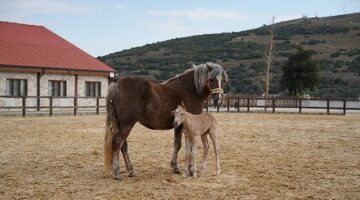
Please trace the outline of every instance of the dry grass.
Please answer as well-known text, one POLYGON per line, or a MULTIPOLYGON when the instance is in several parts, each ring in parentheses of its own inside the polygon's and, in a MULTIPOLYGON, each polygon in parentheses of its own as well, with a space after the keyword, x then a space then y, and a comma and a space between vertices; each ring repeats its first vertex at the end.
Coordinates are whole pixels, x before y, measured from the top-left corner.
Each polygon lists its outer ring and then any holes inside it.
MULTIPOLYGON (((195 179, 171 174, 169 164, 172 149, 173 131, 155 131, 146 129, 139 125, 135 127, 129 138, 129 153, 137 175, 132 178, 124 177, 123 181, 119 182, 103 176, 102 151, 105 116, 50 117, 0 118, 0 199, 158 199, 319 199, 358 199, 360 195, 360 116, 326 116, 322 115, 221 113, 215 115, 219 122, 219 138, 221 153, 222 176, 215 176, 214 151, 210 150, 208 165, 203 177, 195 179)), ((179 155, 179 164, 182 168, 184 162, 183 147, 179 155)), ((200 142, 197 159, 199 165, 202 154, 200 142)), ((121 170, 125 169, 121 158, 121 170)))

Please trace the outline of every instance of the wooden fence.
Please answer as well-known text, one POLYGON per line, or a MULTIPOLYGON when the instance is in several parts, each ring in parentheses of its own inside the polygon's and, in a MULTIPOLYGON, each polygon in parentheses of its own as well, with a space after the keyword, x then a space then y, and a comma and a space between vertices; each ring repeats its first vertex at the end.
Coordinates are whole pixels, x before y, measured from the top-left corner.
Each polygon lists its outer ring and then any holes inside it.
POLYGON ((53 114, 54 109, 58 109, 62 110, 68 109, 72 109, 74 115, 77 115, 79 109, 87 109, 87 111, 93 110, 96 114, 99 114, 99 109, 101 108, 105 108, 105 104, 101 105, 100 102, 101 99, 105 99, 105 97, 82 97, 68 96, 64 97, 42 96, 20 96, 16 97, 12 96, 0 96, 0 99, 4 98, 5 99, 21 99, 21 105, 9 106, 0 106, 0 110, 14 110, 18 112, 22 112, 22 116, 26 116, 27 110, 28 112, 30 108, 37 111, 44 110, 48 111, 50 116, 54 115, 53 114), (67 99, 74 105, 70 106, 57 106, 53 104, 54 100, 58 100, 60 99, 67 99), (79 105, 78 104, 79 99, 90 99, 95 101, 94 105, 87 105, 83 106, 79 105), (37 105, 27 105, 27 100, 28 100, 31 99, 35 100, 36 104, 37 105), (48 105, 41 105, 42 99, 48 99, 48 105))
MULTIPOLYGON (((302 113, 304 109, 326 110, 326 114, 332 114, 331 111, 336 110, 345 115, 348 110, 360 111, 360 101, 355 100, 337 99, 309 99, 297 98, 271 97, 267 98, 261 97, 226 97, 222 99, 222 105, 215 107, 211 105, 211 99, 208 99, 205 103, 204 110, 208 111, 241 112, 243 111, 248 112, 251 110, 257 110, 275 113, 277 109, 295 109, 298 113, 302 113)), ((21 105, 9 106, 2 106, 0 103, 0 112, 6 110, 12 110, 25 116, 32 109, 36 114, 36 111, 48 112, 51 117, 53 115, 54 109, 61 110, 72 110, 74 115, 77 115, 79 110, 84 109, 88 112, 92 111, 98 114, 100 109, 105 107, 105 97, 63 97, 41 96, 21 96, 17 97, 9 96, 0 96, 0 99, 14 99, 21 100, 21 105), (54 105, 54 101, 60 99, 69 99, 71 106, 64 106, 54 105), (78 105, 79 99, 90 99, 95 104, 78 105), (26 101, 33 98, 32 105, 28 105, 26 101), (41 99, 49 99, 44 106, 45 101, 41 99)))
POLYGON ((296 98, 276 97, 267 97, 269 98, 261 97, 226 97, 222 99, 222 105, 215 107, 209 103, 212 99, 208 99, 205 104, 204 108, 207 112, 211 108, 217 112, 221 111, 230 112, 240 112, 240 109, 243 108, 248 112, 250 112, 250 109, 257 108, 259 111, 259 108, 265 111, 269 110, 274 113, 278 108, 285 109, 296 109, 298 113, 302 113, 304 109, 326 110, 326 114, 331 114, 330 110, 336 110, 341 111, 341 113, 345 115, 348 110, 360 111, 360 101, 355 100, 339 99, 330 99, 326 98, 314 99, 296 98))

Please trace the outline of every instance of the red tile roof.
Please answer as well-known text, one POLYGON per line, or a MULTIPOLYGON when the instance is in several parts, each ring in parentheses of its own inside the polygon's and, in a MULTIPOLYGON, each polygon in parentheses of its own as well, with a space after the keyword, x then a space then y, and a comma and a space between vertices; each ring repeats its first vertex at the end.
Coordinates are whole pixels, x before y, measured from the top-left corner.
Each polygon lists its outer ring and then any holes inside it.
POLYGON ((114 71, 113 69, 85 52, 69 42, 42 26, 30 25, 16 23, 4 22, 0 21, 0 66, 14 66, 37 67, 80 70, 103 71, 114 71))

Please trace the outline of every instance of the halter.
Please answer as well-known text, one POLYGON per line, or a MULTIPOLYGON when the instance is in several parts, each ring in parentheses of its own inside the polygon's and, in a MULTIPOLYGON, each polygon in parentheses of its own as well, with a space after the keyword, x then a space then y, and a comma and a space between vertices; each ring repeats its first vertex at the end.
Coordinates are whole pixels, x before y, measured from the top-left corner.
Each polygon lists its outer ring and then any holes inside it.
POLYGON ((215 89, 211 89, 211 94, 218 94, 216 93, 223 95, 224 94, 224 90, 221 88, 213 88, 215 89))
POLYGON ((221 83, 222 79, 221 75, 216 75, 216 79, 218 80, 218 88, 211 89, 211 94, 218 94, 223 95, 224 93, 224 91, 221 87, 221 83))

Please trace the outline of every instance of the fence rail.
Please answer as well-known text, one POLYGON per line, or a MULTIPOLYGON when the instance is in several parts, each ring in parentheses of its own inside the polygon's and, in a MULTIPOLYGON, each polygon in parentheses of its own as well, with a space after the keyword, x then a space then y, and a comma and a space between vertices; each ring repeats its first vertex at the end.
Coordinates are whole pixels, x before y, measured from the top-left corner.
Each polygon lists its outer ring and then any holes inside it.
MULTIPOLYGON (((93 109, 92 111, 95 111, 98 115, 100 111, 100 108, 105 108, 104 102, 102 106, 99 101, 106 98, 104 97, 91 97, 67 96, 63 97, 45 96, 0 96, 0 99, 14 99, 15 102, 17 98, 18 99, 21 99, 21 105, 9 106, 1 106, 0 104, 0 111, 3 110, 13 110, 22 112, 22 116, 25 116, 29 109, 36 109, 36 111, 40 111, 42 109, 48 109, 45 111, 48 111, 50 116, 52 116, 54 112, 54 109, 72 109, 75 116, 77 114, 80 108, 81 109, 93 109), (69 101, 65 104, 69 104, 69 102, 73 104, 73 106, 67 106, 69 105, 63 106, 58 106, 54 105, 54 101, 59 100, 61 99, 69 99, 69 101), (78 105, 79 98, 80 99, 89 99, 95 101, 94 105, 78 105), (36 105, 27 105, 27 100, 28 100, 31 99, 36 100, 36 105), (41 105, 41 100, 43 99, 47 99, 48 101, 48 105, 41 105)), ((91 111, 92 110, 85 110, 87 111, 91 111)))
POLYGON ((240 112, 240 108, 245 108, 247 112, 250 112, 250 109, 257 108, 257 109, 261 108, 268 112, 269 108, 273 114, 278 108, 285 109, 297 109, 298 113, 302 113, 304 109, 326 110, 326 114, 332 114, 330 110, 340 110, 345 115, 348 110, 360 111, 360 101, 355 100, 339 99, 331 99, 327 98, 313 99, 297 98, 275 97, 226 97, 222 99, 222 105, 214 107, 211 103, 211 99, 208 99, 205 104, 204 109, 207 111, 212 108, 216 110, 217 112, 221 111, 230 112, 240 112))
MULTIPOLYGON (((295 109, 298 113, 302 113, 304 109, 326 110, 326 114, 332 114, 331 110, 336 110, 345 115, 348 110, 360 111, 360 101, 343 99, 311 99, 295 98, 273 97, 263 98, 265 97, 226 97, 222 99, 222 105, 215 107, 210 103, 212 99, 208 99, 205 103, 204 110, 208 111, 211 110, 219 112, 219 111, 232 112, 239 112, 244 108, 248 113, 251 110, 260 109, 264 109, 265 113, 269 111, 274 113, 278 109, 295 109)), ((64 97, 42 96, 0 96, 0 112, 4 110, 11 110, 26 116, 30 111, 32 109, 36 111, 48 112, 50 116, 53 115, 55 109, 60 110, 72 110, 74 115, 77 115, 80 110, 88 112, 94 112, 99 115, 100 109, 105 108, 105 97, 78 97, 70 96, 64 97), (12 99, 21 105, 6 106, 6 103, 1 104, 1 99, 12 99), (71 105, 54 105, 54 101, 58 101, 62 99, 66 99, 70 100, 65 104, 73 104, 71 105), (79 105, 79 101, 80 99, 91 100, 91 103, 87 102, 83 105, 79 105), (33 101, 31 106, 26 101, 32 99, 33 101), (44 101, 45 98, 48 102, 44 101)))

